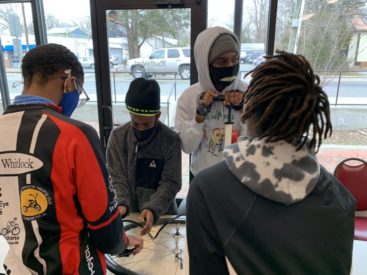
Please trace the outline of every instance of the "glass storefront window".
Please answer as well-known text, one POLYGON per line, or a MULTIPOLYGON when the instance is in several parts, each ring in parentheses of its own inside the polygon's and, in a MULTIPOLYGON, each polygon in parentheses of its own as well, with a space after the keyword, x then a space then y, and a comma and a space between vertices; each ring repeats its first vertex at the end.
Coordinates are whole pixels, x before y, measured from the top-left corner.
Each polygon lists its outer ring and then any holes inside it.
MULTIPOLYGON (((160 121, 173 128, 175 119, 177 101, 182 92, 190 85, 190 9, 156 9, 152 10, 106 10, 106 22, 108 38, 111 84, 111 96, 113 104, 113 118, 115 126, 124 124, 130 121, 130 116, 125 105, 125 97, 131 81, 136 78, 140 77, 153 78, 159 83, 161 92, 161 114, 160 121)), ((178 197, 186 196, 189 180, 188 155, 183 154, 183 187, 178 197)))
MULTIPOLYGON (((264 61, 265 48, 267 28, 269 0, 253 0, 248 2, 244 2, 242 20, 241 43, 241 48, 240 59, 241 63, 240 70, 242 75, 246 74, 249 71, 259 64, 264 61)), ((248 82, 248 79, 244 80, 248 82)))
POLYGON ((80 120, 89 124, 99 131, 98 121, 97 104, 95 76, 94 65, 93 46, 89 0, 80 0, 76 1, 70 0, 59 1, 49 0, 43 0, 44 5, 48 43, 53 43, 62 44, 76 54, 84 69, 85 76, 84 87, 90 99, 84 106, 76 109, 72 116, 74 118, 80 120))
POLYGON ((207 23, 208 27, 220 26, 224 27, 233 31, 234 21, 234 11, 235 1, 233 0, 222 1, 214 0, 208 0, 208 19, 207 23))
POLYGON ((125 96, 131 81, 135 78, 142 77, 153 78, 159 83, 161 90, 161 121, 169 126, 174 127, 177 100, 181 93, 189 86, 190 72, 190 9, 172 9, 166 10, 156 9, 154 10, 112 10, 106 11, 110 66, 111 82, 111 94, 113 105, 114 125, 121 125, 131 120, 124 103, 125 96))
POLYGON ((325 140, 318 155, 322 163, 332 172, 338 162, 347 157, 357 156, 363 158, 367 157, 367 149, 366 145, 367 137, 367 99, 365 89, 367 82, 367 12, 365 8, 366 1, 348 1, 330 0, 326 1, 304 0, 280 0, 278 7, 276 38, 275 48, 303 55, 307 58, 316 73, 320 76, 323 89, 328 95, 331 107, 331 117, 333 125, 333 134, 331 138, 325 140))
POLYGON ((35 40, 32 15, 31 10, 31 3, 12 3, 4 4, 0 3, 0 36, 4 60, 7 82, 9 90, 10 101, 12 102, 15 96, 21 94, 23 85, 16 85, 22 83, 21 69, 20 71, 22 57, 31 49, 35 47, 35 40))

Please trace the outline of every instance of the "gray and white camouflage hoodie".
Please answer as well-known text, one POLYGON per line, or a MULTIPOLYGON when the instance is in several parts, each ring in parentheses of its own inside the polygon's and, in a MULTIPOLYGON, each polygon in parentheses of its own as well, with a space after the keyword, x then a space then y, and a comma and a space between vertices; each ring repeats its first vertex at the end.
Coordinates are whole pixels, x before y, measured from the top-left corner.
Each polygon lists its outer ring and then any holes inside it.
POLYGON ((238 143, 226 147, 224 151, 225 161, 230 171, 246 186, 254 192, 270 200, 289 205, 304 199, 314 188, 318 180, 320 172, 320 166, 314 155, 312 154, 304 147, 297 151, 298 147, 285 141, 271 142, 266 142, 257 138, 240 137, 238 143))

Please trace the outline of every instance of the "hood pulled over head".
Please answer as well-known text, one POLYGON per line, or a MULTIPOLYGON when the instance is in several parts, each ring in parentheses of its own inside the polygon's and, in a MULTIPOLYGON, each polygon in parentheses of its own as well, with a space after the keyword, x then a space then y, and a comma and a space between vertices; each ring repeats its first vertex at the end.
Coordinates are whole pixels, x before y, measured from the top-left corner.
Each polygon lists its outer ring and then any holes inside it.
MULTIPOLYGON (((198 72, 198 78, 202 91, 209 90, 216 90, 210 76, 210 71, 209 67, 210 59, 213 59, 219 55, 222 54, 221 49, 223 48, 227 48, 231 50, 239 52, 240 46, 239 40, 235 34, 225 28, 221 27, 211 27, 213 28, 208 28, 199 34, 195 42, 194 49, 194 54, 196 65, 198 72), (212 52, 211 50, 217 39, 218 46, 214 47, 212 52), (228 36, 234 39, 228 41, 228 36), (221 39, 220 37, 224 38, 227 37, 227 39, 221 39)), ((229 90, 234 90, 238 88, 240 82, 239 75, 230 85, 226 87, 224 91, 229 90)))

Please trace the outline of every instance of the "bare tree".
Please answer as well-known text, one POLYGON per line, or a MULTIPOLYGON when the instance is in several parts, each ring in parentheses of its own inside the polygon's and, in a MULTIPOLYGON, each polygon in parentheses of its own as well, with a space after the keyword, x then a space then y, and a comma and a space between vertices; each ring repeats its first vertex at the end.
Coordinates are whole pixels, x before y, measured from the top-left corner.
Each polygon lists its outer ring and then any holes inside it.
POLYGON ((291 40, 292 32, 292 20, 294 17, 291 16, 295 13, 296 1, 298 0, 283 0, 278 2, 278 9, 276 26, 276 30, 275 49, 288 50, 289 52, 289 44, 291 40))
POLYGON ((3 30, 9 30, 11 36, 15 36, 17 37, 21 35, 23 31, 23 27, 20 22, 20 18, 17 13, 13 8, 12 5, 8 5, 4 4, 0 6, 0 28, 3 30))
POLYGON ((123 24, 125 28, 127 36, 128 42, 128 46, 129 58, 134 58, 139 57, 140 49, 141 45, 145 42, 146 38, 146 32, 145 34, 143 30, 141 33, 141 39, 139 43, 139 34, 138 30, 139 26, 139 11, 137 10, 131 10, 133 11, 128 11, 124 12, 126 16, 122 16, 123 24))
MULTIPOLYGON (((282 0, 278 2, 278 8, 276 32, 276 43, 275 48, 293 52, 295 48, 298 53, 305 55, 316 69, 329 71, 344 67, 347 63, 347 50, 350 43, 353 30, 351 24, 351 19, 355 14, 359 14, 365 3, 361 0, 338 1, 328 0, 309 0, 305 1, 299 0, 282 0), (304 5, 304 9, 300 9, 301 5, 304 5)), ((265 38, 267 22, 267 16, 269 0, 252 0, 248 7, 244 8, 242 35, 242 42, 264 42, 265 38)))
POLYGON ((255 36, 256 42, 264 42, 265 40, 267 16, 268 14, 268 5, 269 1, 267 0, 253 0, 254 6, 255 11, 252 16, 253 23, 255 27, 255 36))
MULTIPOLYGON (((188 31, 190 19, 189 11, 185 10, 126 10, 122 11, 117 11, 117 17, 113 19, 114 23, 121 28, 122 35, 127 35, 129 58, 135 58, 140 56, 140 48, 147 39, 156 36, 160 36, 164 44, 166 38, 175 38, 177 37, 186 40, 190 38, 186 35, 181 35, 184 30, 188 31)), ((181 41, 181 44, 187 44, 187 41, 181 41)))
POLYGON ((269 0, 252 0, 252 2, 248 2, 248 6, 244 7, 243 14, 243 20, 241 37, 241 41, 245 42, 264 43, 265 39, 266 32, 267 20, 268 8, 269 0))
POLYGON ((91 18, 88 16, 83 18, 82 18, 78 21, 73 21, 73 26, 78 26, 83 32, 87 34, 90 39, 92 36, 91 18))
POLYGON ((60 21, 59 19, 52 15, 48 14, 47 13, 46 20, 46 26, 47 30, 54 28, 59 28, 68 26, 69 25, 65 23, 60 21))
POLYGON ((350 43, 353 31, 351 20, 355 14, 359 13, 359 11, 365 4, 358 0, 354 1, 340 1, 327 3, 326 1, 316 0, 306 2, 303 16, 305 19, 302 23, 301 34, 299 38, 299 45, 297 52, 306 56, 309 60, 314 68, 327 72, 336 71, 347 66, 347 50, 350 43))

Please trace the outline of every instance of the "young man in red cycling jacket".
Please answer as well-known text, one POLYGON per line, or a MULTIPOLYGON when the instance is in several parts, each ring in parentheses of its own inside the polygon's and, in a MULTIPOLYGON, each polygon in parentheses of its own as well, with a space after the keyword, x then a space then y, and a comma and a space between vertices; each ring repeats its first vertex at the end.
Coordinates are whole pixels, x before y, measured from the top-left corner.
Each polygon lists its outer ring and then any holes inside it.
POLYGON ((108 175, 105 165, 104 153, 95 130, 87 124, 68 118, 79 103, 79 98, 83 90, 84 73, 81 64, 73 53, 63 46, 55 44, 47 44, 32 49, 23 57, 22 70, 24 81, 23 93, 15 98, 13 105, 9 106, 0 118, 0 182, 2 207, 0 209, 0 232, 7 241, 10 248, 4 263, 7 274, 106 274, 106 266, 103 253, 116 254, 123 252, 128 245, 134 247, 136 254, 142 247, 142 240, 135 237, 127 237, 123 231, 121 216, 117 210, 117 202, 114 190, 108 179, 108 175))

